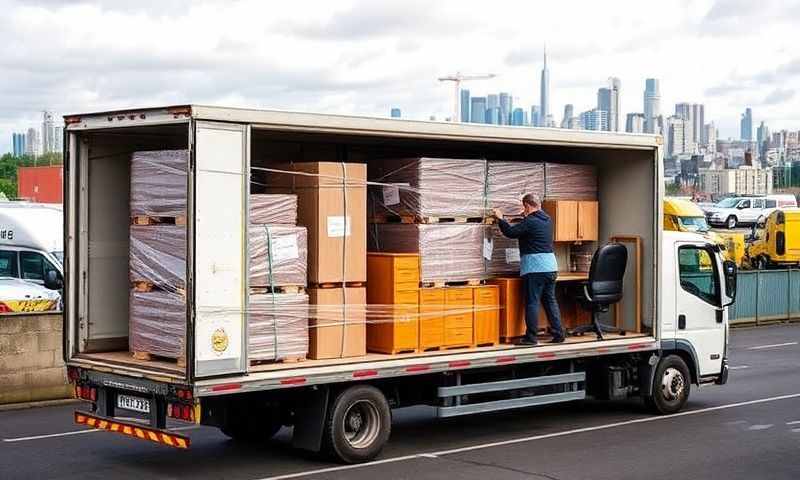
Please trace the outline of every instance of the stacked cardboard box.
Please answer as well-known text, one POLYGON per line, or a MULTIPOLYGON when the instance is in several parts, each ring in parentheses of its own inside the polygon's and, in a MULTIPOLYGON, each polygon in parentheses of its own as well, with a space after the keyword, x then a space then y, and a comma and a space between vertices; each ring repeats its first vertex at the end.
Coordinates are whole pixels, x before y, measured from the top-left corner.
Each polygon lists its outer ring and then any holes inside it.
POLYGON ((545 191, 544 163, 501 161, 489 161, 487 168, 487 183, 486 190, 488 207, 499 209, 505 217, 520 217, 523 213, 521 198, 528 193, 533 193, 544 197, 545 191))
POLYGON ((177 217, 186 216, 187 194, 187 177, 189 158, 188 150, 135 151, 131 157, 131 175, 130 206, 131 216, 177 217))
POLYGON ((248 357, 251 362, 295 360, 305 358, 308 352, 308 297, 302 290, 307 285, 307 232, 305 227, 292 224, 297 218, 297 196, 290 194, 252 194, 250 198, 249 255, 250 274, 249 279, 251 290, 248 307, 248 357), (277 293, 289 286, 294 287, 292 293, 277 293), (262 289, 267 289, 267 293, 262 293, 262 289))
POLYGON ((381 252, 420 254, 420 282, 448 282, 485 279, 486 275, 484 260, 485 224, 474 224, 450 223, 446 224, 373 224, 370 228, 370 251, 381 252))

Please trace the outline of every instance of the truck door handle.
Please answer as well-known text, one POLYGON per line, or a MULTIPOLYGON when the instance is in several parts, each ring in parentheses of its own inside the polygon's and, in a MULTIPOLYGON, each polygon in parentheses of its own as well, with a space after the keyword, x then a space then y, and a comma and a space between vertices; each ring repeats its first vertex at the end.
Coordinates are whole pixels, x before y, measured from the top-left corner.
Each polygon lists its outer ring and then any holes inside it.
POLYGON ((686 328, 686 316, 682 314, 681 313, 678 317, 678 329, 680 329, 682 330, 686 328))

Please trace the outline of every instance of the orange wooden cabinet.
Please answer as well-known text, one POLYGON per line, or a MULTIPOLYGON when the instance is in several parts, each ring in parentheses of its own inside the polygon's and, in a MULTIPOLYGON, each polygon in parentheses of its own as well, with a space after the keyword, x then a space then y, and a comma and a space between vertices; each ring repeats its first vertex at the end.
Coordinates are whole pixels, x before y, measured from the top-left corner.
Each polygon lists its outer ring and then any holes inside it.
POLYGON ((506 278, 496 278, 489 281, 489 283, 497 286, 498 290, 500 310, 499 313, 499 335, 505 342, 524 335, 526 330, 524 319, 525 313, 525 309, 524 298, 522 290, 522 279, 518 277, 510 277, 506 278))
POLYGON ((498 285, 486 285, 473 288, 473 303, 475 307, 473 333, 474 336, 473 341, 473 347, 482 346, 495 345, 499 343, 500 329, 500 314, 499 307, 500 293, 498 285))
POLYGON ((473 328, 474 316, 472 311, 473 301, 473 287, 450 287, 444 289, 445 293, 445 305, 446 313, 444 323, 444 347, 452 347, 471 346, 473 343, 473 328))
POLYGON ((419 291, 419 349, 424 351, 439 348, 445 345, 445 322, 444 318, 445 302, 445 292, 443 288, 424 288, 419 291))
POLYGON ((368 308, 367 347, 368 351, 393 354, 403 352, 413 352, 418 350, 419 325, 418 318, 419 292, 419 255, 413 254, 368 253, 367 264, 367 298, 368 308))
POLYGON ((596 241, 598 237, 598 201, 551 200, 543 202, 543 209, 552 217, 554 225, 554 241, 596 241))

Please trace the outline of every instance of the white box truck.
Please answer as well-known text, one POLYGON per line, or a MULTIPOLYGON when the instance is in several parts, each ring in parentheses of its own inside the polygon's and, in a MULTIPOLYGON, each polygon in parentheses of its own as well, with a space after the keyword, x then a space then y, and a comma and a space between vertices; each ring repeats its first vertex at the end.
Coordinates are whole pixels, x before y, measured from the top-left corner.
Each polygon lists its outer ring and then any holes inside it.
POLYGON ((583 399, 587 396, 610 399, 639 396, 658 414, 680 411, 688 399, 691 385, 727 382, 728 307, 735 298, 736 268, 721 258, 718 248, 697 234, 662 231, 663 178, 660 136, 431 122, 185 105, 65 116, 65 279, 64 356, 78 397, 88 401, 88 408, 75 412, 76 422, 161 444, 188 449, 191 439, 167 428, 167 418, 214 426, 236 439, 265 439, 285 425, 292 426, 294 446, 313 451, 326 451, 345 463, 373 459, 390 437, 392 408, 425 404, 444 417, 583 399), (615 317, 628 335, 570 337, 566 343, 531 347, 505 345, 441 351, 253 365, 247 359, 247 225, 251 170, 268 167, 271 160, 364 162, 385 156, 401 154, 594 164, 598 173, 599 239, 624 238, 637 240, 640 251, 631 255, 615 317), (186 365, 133 359, 126 346, 129 324, 129 171, 132 151, 187 149, 186 365), (224 348, 213 348, 215 332, 226 331, 224 348), (117 418, 139 415, 140 421, 117 418))

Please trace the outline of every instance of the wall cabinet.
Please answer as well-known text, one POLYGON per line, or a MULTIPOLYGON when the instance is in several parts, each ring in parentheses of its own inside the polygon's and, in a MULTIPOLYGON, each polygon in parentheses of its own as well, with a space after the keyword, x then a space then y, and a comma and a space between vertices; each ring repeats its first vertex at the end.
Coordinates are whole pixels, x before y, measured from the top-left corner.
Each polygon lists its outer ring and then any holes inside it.
POLYGON ((544 210, 552 217, 554 226, 554 241, 566 241, 570 242, 581 241, 596 241, 598 237, 598 201, 593 201, 554 200, 556 201, 545 201, 543 205, 544 210))

